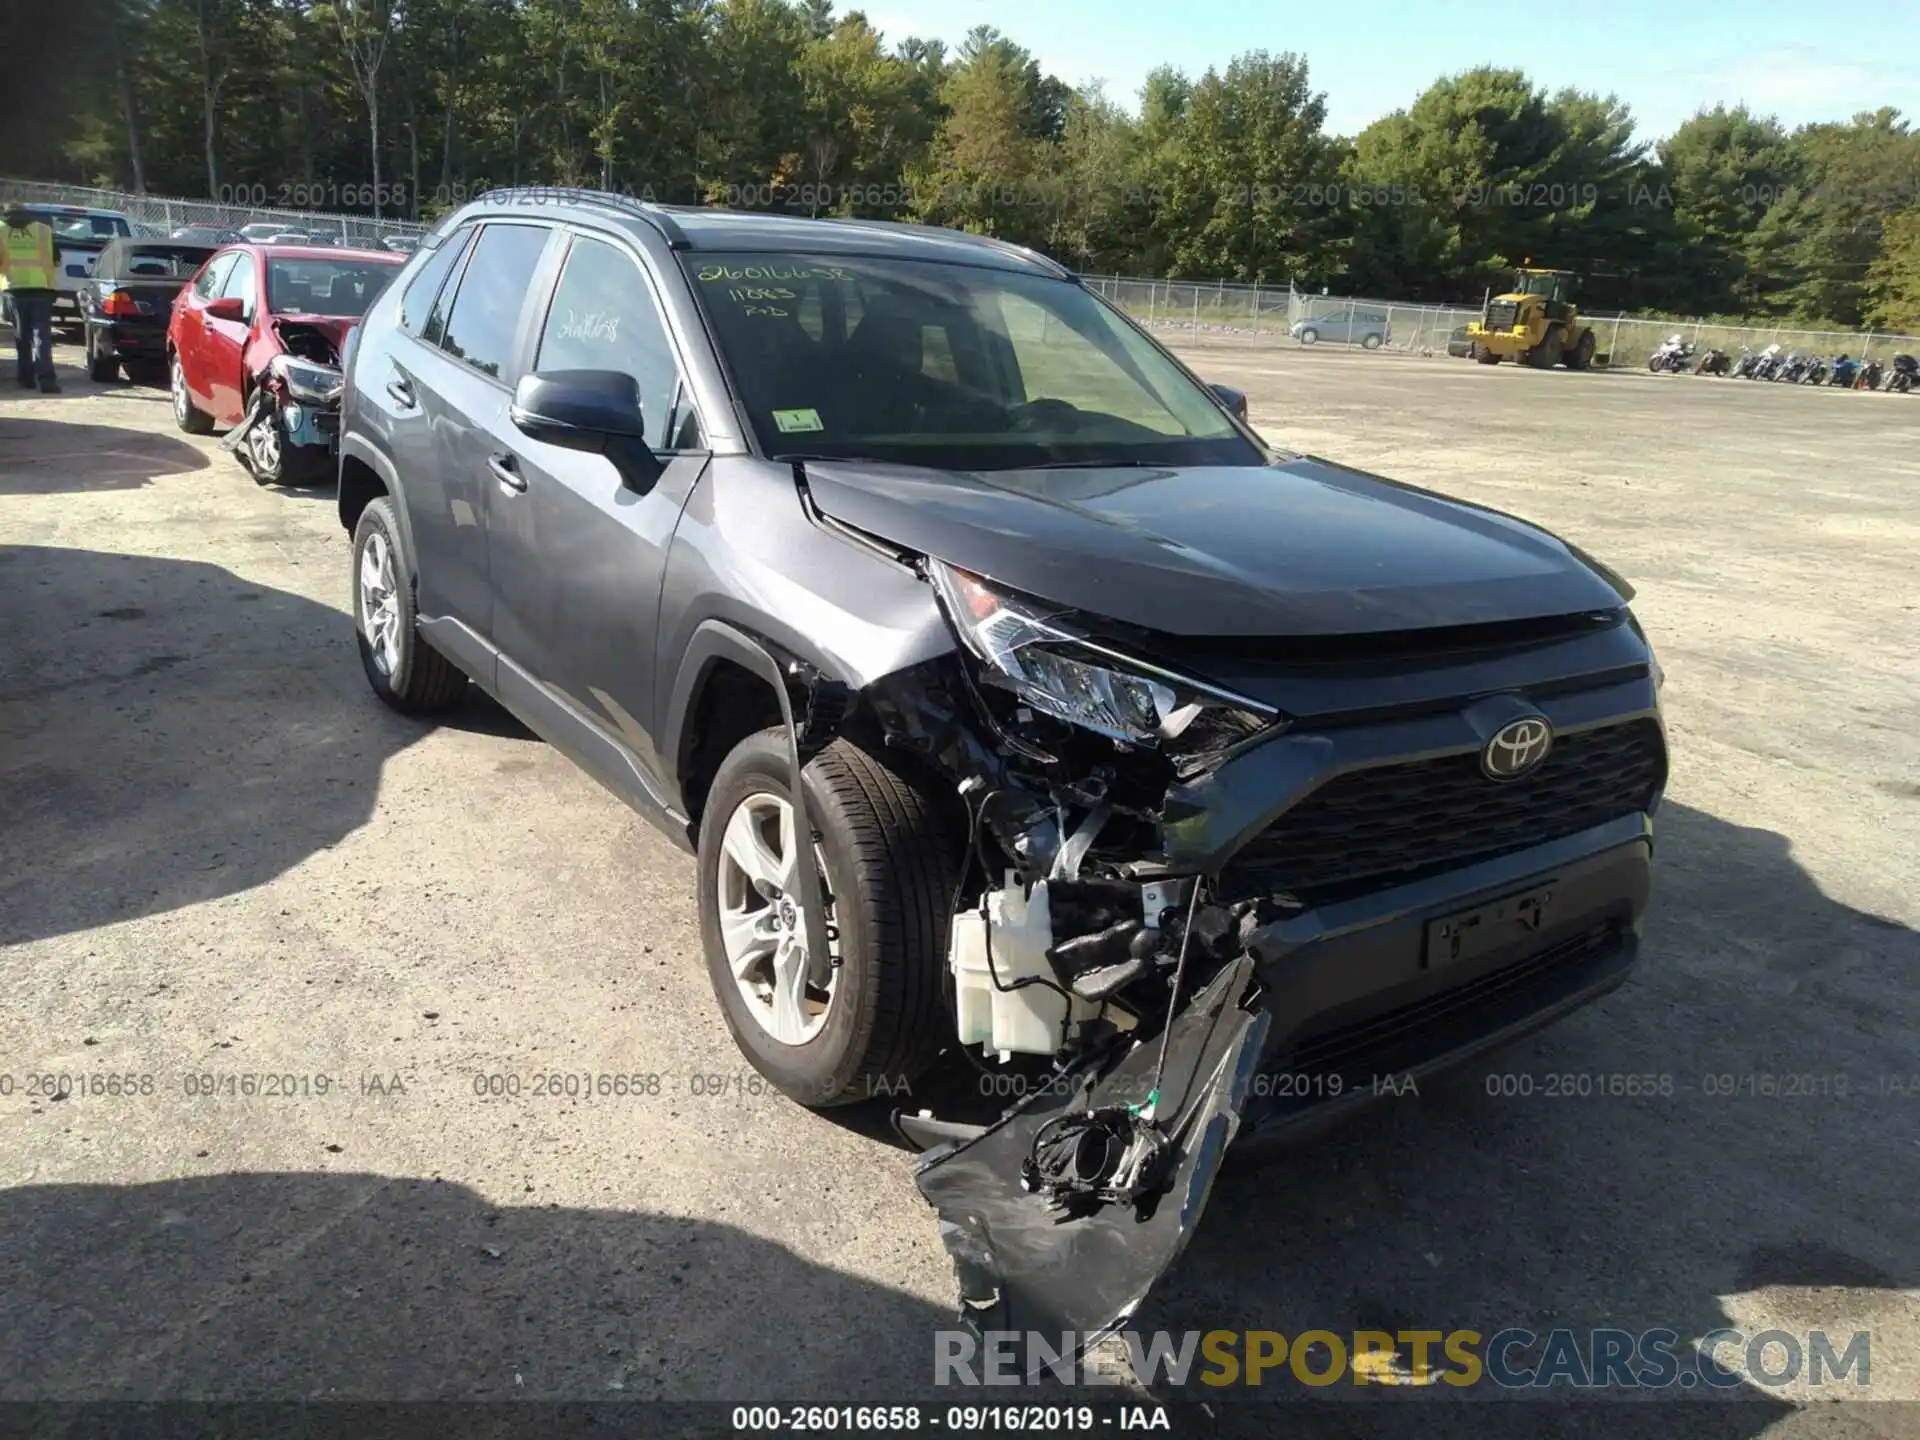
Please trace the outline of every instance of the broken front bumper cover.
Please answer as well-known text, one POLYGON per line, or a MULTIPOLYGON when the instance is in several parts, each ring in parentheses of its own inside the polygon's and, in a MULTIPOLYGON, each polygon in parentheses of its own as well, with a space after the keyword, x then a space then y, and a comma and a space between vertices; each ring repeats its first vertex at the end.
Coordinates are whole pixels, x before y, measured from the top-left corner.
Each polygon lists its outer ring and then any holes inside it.
POLYGON ((1072 1333, 1079 1353, 1125 1324, 1191 1236, 1237 1129, 1272 1017, 1259 998, 1252 957, 1244 955, 1214 976, 1170 1026, 1164 1070, 1155 1086, 1160 1046, 1136 1045, 1106 1074, 1046 1087, 979 1132, 926 1153, 915 1180, 940 1217, 941 1234, 959 1273, 963 1318, 978 1329, 1072 1333), (1066 1115, 1122 1107, 1137 1114, 1150 1105, 1169 1151, 1160 1187, 1134 1204, 1106 1203, 1089 1213, 1067 1214, 1027 1188, 1022 1176, 1045 1128, 1066 1115))

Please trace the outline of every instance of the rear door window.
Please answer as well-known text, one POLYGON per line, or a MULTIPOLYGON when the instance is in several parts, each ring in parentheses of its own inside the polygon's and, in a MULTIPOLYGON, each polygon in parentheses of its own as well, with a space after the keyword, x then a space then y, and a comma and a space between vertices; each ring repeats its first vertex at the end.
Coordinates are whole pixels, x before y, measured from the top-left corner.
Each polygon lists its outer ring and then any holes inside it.
POLYGON ((408 334, 421 335, 447 278, 464 252, 473 232, 473 226, 463 226, 445 239, 434 249, 408 284, 401 306, 401 326, 408 334))
POLYGON ((521 313, 532 286, 534 274, 550 233, 547 227, 513 223, 484 226, 458 285, 440 342, 442 349, 480 373, 508 384, 514 379, 514 345, 521 313))

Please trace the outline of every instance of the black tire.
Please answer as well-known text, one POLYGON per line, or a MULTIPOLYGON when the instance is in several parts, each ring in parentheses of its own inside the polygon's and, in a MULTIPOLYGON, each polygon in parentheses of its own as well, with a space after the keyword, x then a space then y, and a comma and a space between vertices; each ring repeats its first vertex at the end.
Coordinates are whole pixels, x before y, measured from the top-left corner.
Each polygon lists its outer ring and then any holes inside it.
POLYGON ((1530 368, 1549 369, 1557 365, 1561 358, 1561 343, 1557 332, 1549 331, 1538 345, 1529 350, 1524 357, 1525 362, 1530 368))
POLYGON ((1378 332, 1369 332, 1363 336, 1361 343, 1363 349, 1372 350, 1380 348, 1383 343, 1383 338, 1378 332))
POLYGON ((86 346, 88 376, 93 381, 100 383, 113 383, 119 378, 120 362, 111 351, 102 348, 89 329, 86 346))
POLYGON ((1502 358, 1499 354, 1490 350, 1483 345, 1476 345, 1472 355, 1476 362, 1485 365, 1498 365, 1502 358))
POLYGON ((381 495, 366 505, 356 526, 351 550, 353 607, 357 646, 367 679, 378 697, 393 709, 412 716, 442 712, 464 697, 469 678, 421 637, 416 630, 416 572, 391 500, 381 495), (378 658, 368 639, 360 565, 376 535, 391 559, 395 610, 394 634, 397 657, 389 668, 378 658))
POLYGON ((172 412, 177 427, 184 433, 196 435, 210 435, 214 428, 211 416, 195 406, 185 386, 177 353, 170 351, 168 356, 169 372, 169 385, 172 392, 172 412))
POLYGON ((818 1034, 798 1046, 778 1042, 751 1013, 735 982, 720 932, 720 863, 725 826, 741 803, 757 792, 789 795, 789 762, 785 730, 771 729, 742 740, 721 765, 704 806, 697 860, 698 905, 710 979, 735 1042, 754 1068, 787 1095, 810 1108, 827 1108, 899 1091, 924 1073, 954 1034, 944 997, 950 908, 958 872, 960 825, 936 795, 884 758, 841 738, 805 766, 804 783, 839 939, 840 965, 831 1002, 818 1034))
POLYGON ((1312 345, 1317 343, 1319 339, 1319 331, 1315 328, 1310 326, 1305 328, 1300 332, 1299 339, 1303 345, 1312 345))
POLYGON ((1581 332, 1580 337, 1571 350, 1565 353, 1563 358, 1566 368, 1571 371, 1585 371, 1591 368, 1596 346, 1594 332, 1589 329, 1581 332))

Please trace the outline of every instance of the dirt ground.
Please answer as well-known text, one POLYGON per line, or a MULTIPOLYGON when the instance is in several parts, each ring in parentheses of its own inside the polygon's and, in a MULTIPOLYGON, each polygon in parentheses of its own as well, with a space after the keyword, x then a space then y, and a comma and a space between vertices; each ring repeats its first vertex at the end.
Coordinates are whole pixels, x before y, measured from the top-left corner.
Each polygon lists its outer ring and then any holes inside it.
MULTIPOLYGON (((361 679, 348 616, 347 547, 328 492, 262 490, 213 442, 176 433, 162 392, 91 384, 64 348, 60 397, 0 392, 0 1202, 0 1398, 296 1397, 870 1399, 925 1393, 953 1285, 932 1217, 875 1114, 817 1118, 762 1090, 725 1035, 699 957, 689 861, 507 716, 479 699, 433 727, 382 710, 361 679), (624 1097, 535 1097, 540 1074, 641 1076, 624 1097), (43 1075, 84 1082, 52 1100, 43 1075)), ((1187 346, 1196 369, 1249 392, 1253 419, 1273 441, 1538 519, 1628 576, 1663 663, 1675 761, 1641 970, 1623 991, 1470 1074, 1380 1109, 1316 1146, 1223 1182, 1200 1234, 1138 1322, 1165 1329, 1628 1329, 1871 1332, 1872 1396, 1920 1400, 1920 584, 1920 399, 1643 375, 1585 375, 1281 347, 1187 346), (1671 1076, 1664 1097, 1548 1096, 1549 1076, 1671 1076)), ((1657 1434, 1920 1434, 1920 1410, 1893 1405, 1797 1408, 1805 1394, 1742 1388, 1746 1406, 1688 1404, 1662 1417, 1657 1434)), ((1422 1432, 1476 1434, 1511 1405, 1426 1408, 1422 1432)), ((1610 1433, 1630 1412, 1605 1401, 1554 1418, 1554 1433, 1610 1433)))

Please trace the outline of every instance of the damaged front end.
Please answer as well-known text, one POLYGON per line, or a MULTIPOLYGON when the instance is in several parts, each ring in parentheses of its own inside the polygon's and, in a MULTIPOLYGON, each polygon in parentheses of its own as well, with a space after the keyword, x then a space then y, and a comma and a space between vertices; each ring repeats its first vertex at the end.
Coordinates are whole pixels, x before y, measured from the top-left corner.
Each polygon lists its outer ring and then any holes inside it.
POLYGON ((959 652, 878 681, 866 694, 891 743, 915 750, 956 785, 967 809, 966 867, 951 920, 949 962, 955 1038, 988 1092, 1025 1096, 987 1125, 922 1114, 895 1117, 902 1135, 927 1151, 916 1173, 959 1271, 964 1317, 982 1328, 1071 1332, 1082 1349, 1124 1324, 1188 1239, 1233 1135, 1270 1023, 1242 934, 1255 923, 1254 902, 1223 904, 1209 876, 1178 873, 1168 839, 1169 799, 1286 723, 1272 707, 1114 651, 1064 612, 1000 590, 981 578, 930 559, 921 566, 961 644, 959 652))
POLYGON ((244 358, 249 370, 249 401, 242 422, 222 439, 222 448, 242 455, 258 480, 272 482, 328 471, 337 448, 344 381, 337 325, 276 317, 269 322, 271 334, 249 348, 244 358))

